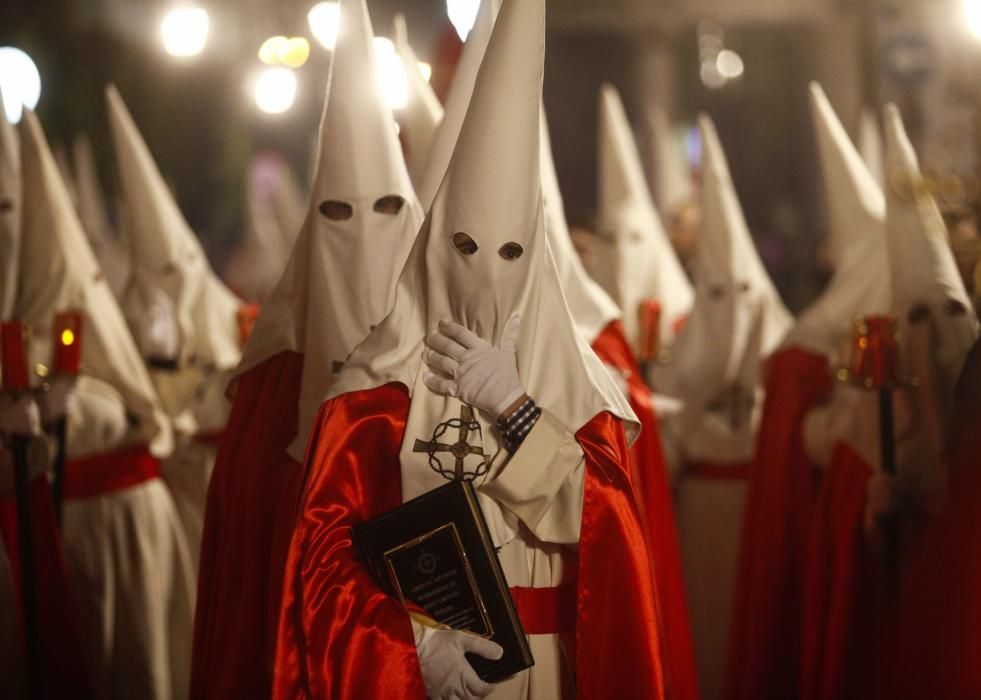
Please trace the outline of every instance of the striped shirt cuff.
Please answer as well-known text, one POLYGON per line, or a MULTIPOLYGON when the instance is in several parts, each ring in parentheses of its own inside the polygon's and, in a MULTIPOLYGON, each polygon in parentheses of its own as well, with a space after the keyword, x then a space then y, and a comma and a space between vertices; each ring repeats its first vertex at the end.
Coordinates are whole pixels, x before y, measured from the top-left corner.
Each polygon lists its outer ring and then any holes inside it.
POLYGON ((529 398, 514 411, 507 418, 500 422, 500 427, 506 449, 513 454, 519 447, 542 415, 542 411, 533 399, 529 398))

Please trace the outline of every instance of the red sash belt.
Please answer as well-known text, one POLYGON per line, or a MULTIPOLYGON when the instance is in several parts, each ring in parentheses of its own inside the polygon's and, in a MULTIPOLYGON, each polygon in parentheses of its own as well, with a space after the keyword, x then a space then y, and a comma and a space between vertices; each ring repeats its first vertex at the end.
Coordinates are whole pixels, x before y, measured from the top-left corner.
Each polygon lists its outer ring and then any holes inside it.
POLYGON ((135 486, 160 476, 160 465, 158 460, 150 454, 145 446, 138 446, 111 452, 67 461, 65 469, 65 500, 80 500, 108 494, 135 486))
POLYGON ((530 635, 567 633, 575 630, 576 621, 577 586, 575 580, 557 587, 537 588, 515 587, 509 589, 515 604, 517 613, 526 634, 530 635))
POLYGON ((694 461, 686 465, 687 476, 708 480, 724 481, 729 480, 747 480, 750 475, 751 462, 734 462, 730 463, 722 462, 694 461))

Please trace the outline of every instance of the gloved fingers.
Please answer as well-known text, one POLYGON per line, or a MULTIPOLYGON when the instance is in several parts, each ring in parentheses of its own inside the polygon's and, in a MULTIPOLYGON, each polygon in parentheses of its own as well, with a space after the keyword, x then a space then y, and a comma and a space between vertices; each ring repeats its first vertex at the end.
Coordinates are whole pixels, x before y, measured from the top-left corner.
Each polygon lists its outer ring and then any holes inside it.
POLYGON ((426 341, 427 345, 432 349, 437 351, 455 360, 459 361, 466 354, 466 348, 451 338, 438 331, 429 334, 426 341))
POLYGON ((439 322, 439 329, 440 333, 451 338, 467 349, 478 349, 488 347, 489 344, 471 331, 463 326, 452 321, 444 320, 439 322))
POLYGON ((424 372, 423 377, 423 381, 427 387, 436 393, 456 397, 458 389, 455 381, 437 375, 431 372, 424 372))
POLYGON ((502 647, 496 643, 488 639, 466 632, 462 632, 459 637, 461 646, 465 652, 473 653, 490 660, 499 660, 503 655, 504 651, 502 647))
POLYGON ((468 668, 464 669, 462 675, 462 679, 467 692, 473 697, 482 698, 490 694, 494 689, 494 685, 486 682, 479 678, 468 662, 468 668))
POLYGON ((504 350, 514 350, 520 333, 521 319, 520 313, 516 312, 508 320, 505 325, 500 344, 500 348, 504 350))
POLYGON ((460 368, 460 363, 447 356, 432 350, 427 349, 423 355, 424 361, 431 367, 443 373, 451 378, 457 378, 460 368))

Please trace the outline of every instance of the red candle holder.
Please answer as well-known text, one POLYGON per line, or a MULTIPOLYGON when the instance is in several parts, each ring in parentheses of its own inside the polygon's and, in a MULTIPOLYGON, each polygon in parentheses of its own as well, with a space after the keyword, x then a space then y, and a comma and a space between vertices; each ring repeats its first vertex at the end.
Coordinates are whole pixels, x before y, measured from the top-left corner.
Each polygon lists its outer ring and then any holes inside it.
POLYGON ((661 306, 659 302, 653 299, 647 299, 640 302, 638 311, 639 323, 638 360, 642 362, 650 362, 658 357, 660 343, 660 328, 661 306))
POLYGON ((898 330, 895 316, 881 316, 859 317, 855 320, 848 364, 848 374, 850 381, 860 384, 870 389, 894 386, 899 382, 898 330))
POLYGON ((75 311, 56 313, 53 325, 53 347, 52 368, 55 375, 70 376, 77 376, 80 370, 82 343, 83 317, 81 312, 75 311))
POLYGON ((260 305, 252 303, 241 305, 238 310, 237 317, 240 339, 240 343, 243 347, 253 331, 256 321, 260 311, 260 305))
POLYGON ((19 321, 0 322, 0 370, 2 370, 2 387, 4 391, 13 392, 26 391, 30 388, 27 354, 27 347, 29 343, 31 331, 30 326, 19 321))

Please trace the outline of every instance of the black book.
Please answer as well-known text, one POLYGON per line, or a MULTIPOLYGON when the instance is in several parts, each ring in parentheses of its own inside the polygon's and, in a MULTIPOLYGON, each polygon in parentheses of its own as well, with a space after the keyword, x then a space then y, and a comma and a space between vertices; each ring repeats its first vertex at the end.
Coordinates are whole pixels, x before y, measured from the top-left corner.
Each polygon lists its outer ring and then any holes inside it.
POLYGON ((352 536, 359 558, 368 567, 377 583, 391 596, 420 608, 439 623, 455 629, 464 630, 489 638, 505 649, 502 659, 495 661, 471 654, 466 655, 479 677, 488 682, 498 682, 534 664, 528 642, 516 613, 502 569, 472 484, 467 481, 454 481, 414 499, 387 513, 352 527, 352 536))

